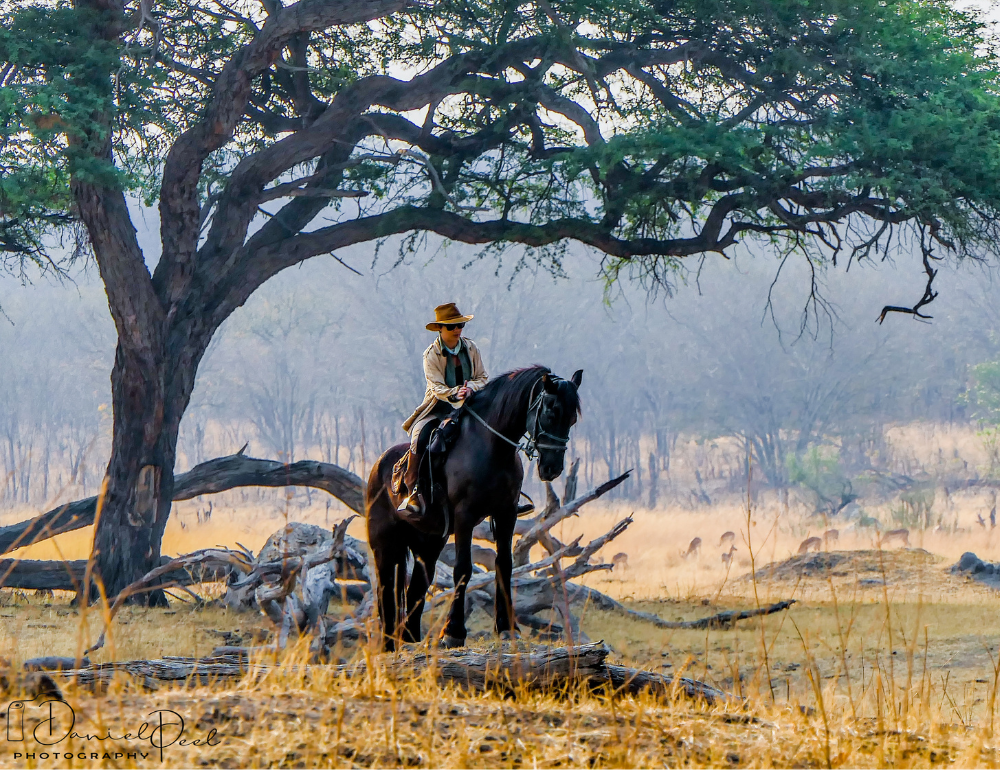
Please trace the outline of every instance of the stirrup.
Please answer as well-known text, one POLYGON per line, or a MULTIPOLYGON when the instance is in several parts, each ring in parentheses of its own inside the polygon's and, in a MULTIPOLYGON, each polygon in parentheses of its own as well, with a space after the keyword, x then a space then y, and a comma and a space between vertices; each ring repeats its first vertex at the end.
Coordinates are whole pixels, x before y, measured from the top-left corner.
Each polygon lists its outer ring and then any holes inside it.
POLYGON ((408 513, 414 516, 422 517, 426 509, 422 496, 416 488, 407 497, 402 500, 396 510, 399 513, 408 513))

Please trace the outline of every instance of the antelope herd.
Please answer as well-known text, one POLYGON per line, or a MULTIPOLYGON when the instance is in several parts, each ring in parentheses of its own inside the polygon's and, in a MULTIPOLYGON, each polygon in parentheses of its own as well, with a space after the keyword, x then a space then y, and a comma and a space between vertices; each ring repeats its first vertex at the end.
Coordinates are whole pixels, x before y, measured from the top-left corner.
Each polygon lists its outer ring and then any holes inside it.
MULTIPOLYGON (((839 546, 840 534, 838 529, 829 529, 817 536, 810 536, 801 542, 796 552, 800 555, 816 552, 834 550, 839 546)), ((877 534, 875 546, 880 547, 898 546, 910 548, 909 531, 904 528, 877 534)), ((717 542, 721 550, 721 564, 728 569, 732 563, 733 556, 738 550, 735 545, 736 533, 730 530, 723 533, 717 542)), ((698 535, 692 539, 686 549, 679 552, 682 559, 700 558, 704 540, 698 535)), ((623 560, 622 567, 627 569, 627 558, 625 554, 619 554, 614 558, 617 570, 619 557, 623 560)))
MULTIPOLYGON (((840 532, 836 529, 827 529, 820 535, 807 537, 799 545, 797 551, 798 555, 834 550, 839 546, 840 532)), ((883 532, 876 531, 873 545, 878 548, 889 547, 910 548, 910 532, 906 527, 883 532)), ((733 558, 738 549, 735 545, 736 533, 730 530, 724 532, 717 542, 721 550, 721 563, 727 569, 731 567, 733 558)), ((685 550, 678 551, 683 560, 700 559, 704 540, 699 536, 692 538, 685 550)), ((628 555, 621 551, 612 557, 613 572, 622 572, 629 570, 628 555)), ((937 533, 946 532, 953 534, 957 532, 966 532, 970 530, 957 528, 947 529, 939 525, 934 531, 937 533)), ((995 508, 991 512, 990 521, 995 521, 995 508)))

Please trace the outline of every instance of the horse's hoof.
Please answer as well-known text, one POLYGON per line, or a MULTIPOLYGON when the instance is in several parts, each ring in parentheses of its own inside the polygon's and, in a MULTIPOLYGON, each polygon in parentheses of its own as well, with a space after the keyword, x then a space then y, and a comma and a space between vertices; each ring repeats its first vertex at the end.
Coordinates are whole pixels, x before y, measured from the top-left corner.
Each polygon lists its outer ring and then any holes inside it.
POLYGON ((440 640, 440 647, 447 649, 452 649, 464 647, 466 642, 465 638, 459 638, 444 634, 440 640))
POLYGON ((516 641, 520 639, 521 635, 519 631, 515 630, 508 630, 500 633, 500 641, 516 641))

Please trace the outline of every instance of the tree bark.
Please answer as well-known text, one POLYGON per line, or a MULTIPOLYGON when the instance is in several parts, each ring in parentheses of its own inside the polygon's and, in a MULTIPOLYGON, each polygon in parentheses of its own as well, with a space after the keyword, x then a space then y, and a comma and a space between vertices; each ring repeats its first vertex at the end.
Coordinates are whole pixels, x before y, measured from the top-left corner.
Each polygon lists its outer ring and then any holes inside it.
MULTIPOLYGON (((102 492, 102 503, 94 544, 95 553, 94 578, 112 595, 158 562, 162 532, 169 509, 178 418, 168 414, 168 377, 177 373, 177 361, 166 356, 166 311, 155 290, 128 213, 126 199, 113 176, 111 63, 95 61, 87 74, 104 100, 103 109, 94 113, 93 124, 81 133, 68 134, 72 152, 100 171, 72 175, 72 193, 87 230, 119 337, 111 379, 114 420, 112 451, 102 492)), ((81 23, 88 24, 93 38, 115 42, 125 29, 125 12, 122 0, 80 0, 81 23)), ((150 604, 167 604, 161 591, 142 598, 150 604)))
MULTIPOLYGON (((180 375, 178 363, 158 354, 150 367, 136 361, 119 345, 112 377, 112 397, 114 416, 112 452, 97 515, 93 549, 94 565, 90 599, 96 600, 100 592, 110 598, 155 568, 159 561, 162 536, 170 510, 174 482, 173 473, 180 416, 190 396, 190 390, 168 399, 167 377, 180 375)), ((132 597, 132 602, 154 606, 167 606, 166 598, 160 590, 132 597)))

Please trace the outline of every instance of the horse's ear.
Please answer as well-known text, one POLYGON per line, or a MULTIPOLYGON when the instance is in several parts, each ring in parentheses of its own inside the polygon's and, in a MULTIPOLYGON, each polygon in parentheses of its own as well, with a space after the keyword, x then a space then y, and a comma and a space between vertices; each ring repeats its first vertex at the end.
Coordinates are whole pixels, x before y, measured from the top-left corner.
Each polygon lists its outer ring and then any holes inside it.
POLYGON ((582 385, 583 370, 580 369, 575 371, 571 377, 571 381, 577 389, 582 385))
POLYGON ((543 387, 546 392, 552 394, 556 393, 558 388, 554 378, 549 373, 545 373, 542 379, 543 387))

